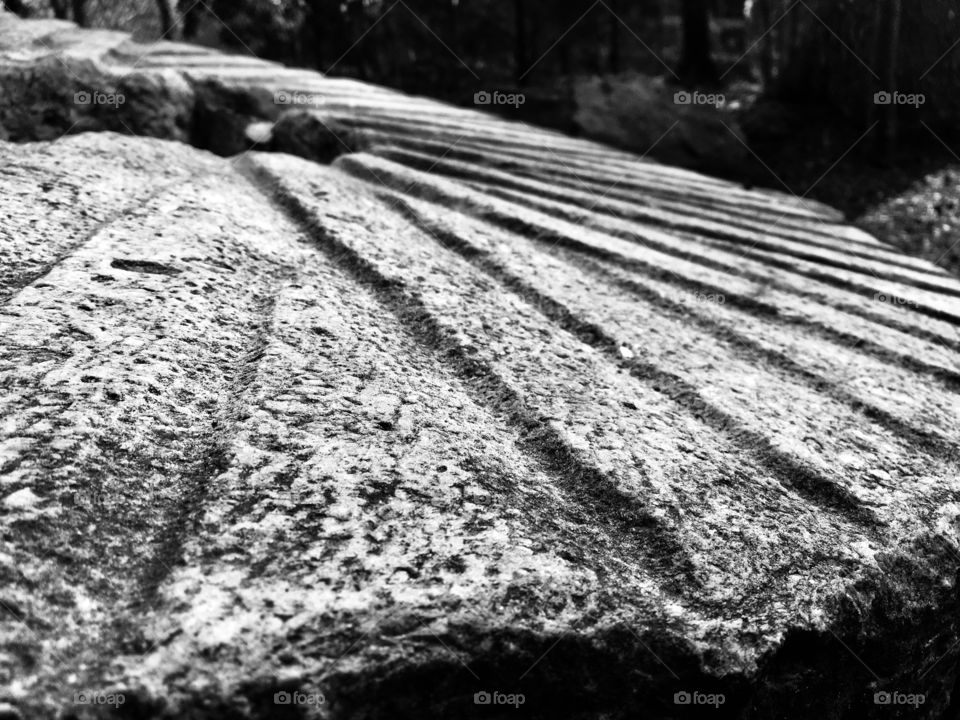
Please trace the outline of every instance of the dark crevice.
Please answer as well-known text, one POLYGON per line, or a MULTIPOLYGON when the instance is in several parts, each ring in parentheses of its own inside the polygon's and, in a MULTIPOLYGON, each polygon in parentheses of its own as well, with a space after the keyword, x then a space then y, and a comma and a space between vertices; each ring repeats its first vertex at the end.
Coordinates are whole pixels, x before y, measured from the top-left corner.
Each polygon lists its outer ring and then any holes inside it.
POLYGON ((724 342, 731 351, 749 361, 761 366, 772 365, 796 379, 807 384, 813 389, 841 401, 857 412, 861 412, 869 419, 883 426, 897 437, 903 438, 930 455, 952 462, 960 461, 960 451, 954 443, 941 436, 912 426, 905 421, 878 407, 869 404, 850 393, 840 385, 809 370, 784 353, 770 349, 731 327, 719 323, 688 308, 684 305, 665 297, 655 290, 636 282, 616 277, 598 263, 586 258, 578 257, 576 261, 580 267, 603 278, 605 282, 618 286, 654 305, 660 310, 681 321, 692 324, 724 342))
POLYGON ((117 258, 111 262, 110 267, 124 271, 149 274, 174 275, 181 273, 182 270, 166 265, 152 261, 144 260, 122 259, 117 258))
MULTIPOLYGON (((448 153, 453 157, 459 150, 483 156, 485 165, 503 168, 535 180, 543 180, 545 174, 551 182, 566 183, 573 187, 594 183, 596 193, 601 196, 606 192, 617 193, 617 188, 609 189, 609 178, 584 180, 584 176, 591 177, 590 171, 575 172, 570 165, 558 158, 555 149, 545 142, 537 144, 518 139, 491 143, 490 135, 451 126, 434 128, 416 120, 405 122, 383 116, 349 117, 344 114, 340 118, 356 127, 365 129, 389 139, 390 144, 424 147, 421 142, 424 134, 442 138, 441 155, 448 153), (515 153, 516 161, 504 161, 489 155, 493 153, 515 153), (488 145, 491 152, 484 152, 488 145)), ((735 191, 747 217, 756 217, 757 213, 767 213, 789 222, 789 218, 810 222, 827 223, 840 221, 840 214, 832 211, 830 219, 801 210, 758 201, 757 195, 744 194, 729 183, 689 172, 689 183, 656 175, 657 169, 665 166, 647 162, 646 169, 655 177, 645 180, 629 175, 625 167, 615 167, 619 163, 634 163, 642 160, 634 156, 605 159, 599 151, 564 149, 563 153, 576 165, 609 161, 614 171, 623 168, 625 178, 616 184, 624 192, 638 192, 665 199, 676 200, 707 209, 730 209, 712 199, 710 185, 735 191)), ((828 208, 807 200, 819 210, 828 208)), ((783 195, 785 201, 794 200, 793 196, 783 195)))
MULTIPOLYGON (((662 202, 668 207, 679 204, 701 210, 730 216, 720 221, 748 228, 759 220, 769 224, 775 224, 782 229, 819 237, 826 243, 836 239, 828 228, 847 226, 841 218, 824 218, 792 213, 786 208, 758 207, 740 207, 718 201, 706 196, 694 196, 681 190, 669 189, 644 182, 639 178, 627 179, 611 188, 599 178, 591 176, 586 169, 581 176, 567 168, 553 164, 545 172, 535 172, 529 167, 518 167, 515 173, 536 180, 546 180, 555 185, 593 194, 627 202, 634 202, 638 194, 646 195, 651 203, 662 202)), ((866 252, 879 249, 897 253, 895 248, 886 247, 881 244, 846 238, 845 243, 862 248, 866 252)))
POLYGON ((491 409, 517 430, 523 441, 520 446, 545 469, 569 498, 588 513, 593 524, 607 529, 616 537, 627 539, 632 551, 660 582, 663 589, 674 596, 689 599, 699 584, 692 562, 673 529, 654 516, 638 498, 615 486, 610 478, 587 461, 569 445, 560 432, 542 423, 537 413, 528 409, 522 397, 500 377, 494 368, 471 354, 458 341, 455 333, 438 321, 417 295, 404 289, 396 280, 386 277, 369 261, 328 231, 298 199, 285 191, 279 181, 269 171, 242 160, 241 169, 293 218, 329 257, 358 281, 369 288, 423 346, 431 350, 446 364, 454 368, 469 393, 482 405, 491 409))
MULTIPOLYGON (((599 232, 631 242, 637 242, 638 238, 646 245, 666 254, 756 282, 770 283, 770 279, 755 272, 730 265, 725 262, 707 257, 695 250, 684 250, 669 244, 660 242, 642 234, 643 226, 638 224, 638 231, 619 230, 605 226, 582 216, 574 218, 568 215, 564 218, 599 232)), ((805 276, 817 281, 858 295, 876 300, 877 296, 891 296, 888 292, 851 280, 846 280, 830 273, 799 265, 771 254, 747 249, 739 254, 762 264, 766 264, 797 275, 805 276)), ((697 235, 674 227, 676 239, 690 241, 692 247, 704 244, 722 251, 730 251, 721 241, 709 239, 710 233, 697 227, 697 235)), ((909 298, 902 298, 909 301, 913 310, 937 320, 960 326, 960 315, 917 302, 909 298)), ((960 290, 947 288, 904 277, 889 274, 887 280, 912 285, 922 290, 947 295, 960 295, 960 290)), ((516 204, 519 199, 501 191, 479 188, 483 192, 516 204)), ((517 219, 511 219, 515 223, 522 223, 527 233, 538 226, 517 219)), ((796 294, 801 294, 791 288, 786 288, 777 282, 777 288, 796 294)), ((832 264, 816 256, 816 262, 826 265, 832 264)), ((852 265, 841 268, 859 273, 852 265)), ((497 216, 496 211, 488 211, 490 216, 497 216)), ((539 235, 550 231, 540 228, 539 235)), ((859 314, 866 316, 863 311, 855 310, 859 314)), ((909 332, 917 334, 912 328, 909 332)))
MULTIPOLYGON (((844 403, 855 412, 860 413, 931 456, 952 462, 960 460, 960 452, 954 443, 939 435, 916 428, 905 421, 878 407, 872 405, 851 394, 841 386, 807 369, 784 353, 769 349, 735 329, 721 324, 705 316, 692 312, 681 303, 666 298, 661 293, 634 281, 618 278, 590 258, 577 257, 574 264, 600 277, 604 284, 618 286, 654 305, 667 315, 685 323, 690 323, 720 340, 734 353, 760 366, 772 365, 793 378, 844 403)), ((425 230, 427 234, 441 239, 444 246, 454 250, 502 282, 525 293, 535 306, 543 308, 543 296, 525 285, 483 253, 449 231, 426 220, 400 197, 390 196, 389 203, 397 208, 409 220, 425 230)), ((619 344, 611 338, 606 347, 611 355, 615 355, 619 344)), ((597 331, 591 326, 590 337, 597 337, 597 331)), ((553 254, 563 254, 554 248, 553 254)))
POLYGON ((185 539, 194 534, 206 507, 210 483, 228 469, 230 459, 228 444, 243 413, 239 404, 255 378, 269 338, 270 326, 276 303, 276 292, 260 301, 258 309, 259 322, 246 341, 246 352, 238 353, 236 373, 228 378, 222 397, 222 403, 204 430, 201 440, 197 442, 196 460, 180 476, 179 482, 181 491, 176 501, 167 509, 161 532, 156 540, 158 548, 142 577, 141 584, 143 595, 140 601, 148 605, 155 604, 161 583, 182 559, 185 539))
MULTIPOLYGON (((718 229, 719 220, 694 216, 694 221, 686 221, 673 210, 641 206, 634 197, 632 207, 620 211, 612 209, 600 196, 571 197, 570 193, 551 189, 543 182, 532 188, 529 180, 491 172, 483 162, 474 167, 457 166, 443 158, 438 158, 389 147, 372 148, 372 153, 424 172, 434 172, 476 184, 478 190, 509 201, 532 207, 538 204, 530 195, 581 208, 587 215, 594 212, 670 230, 682 230, 727 244, 710 243, 714 247, 727 251, 736 250, 745 245, 854 272, 860 272, 860 267, 852 263, 782 244, 765 241, 757 229, 743 226, 728 220, 722 221, 726 229, 718 229)), ((802 242, 825 251, 841 252, 848 257, 876 261, 876 256, 866 251, 853 250, 823 241, 816 241, 809 238, 782 238, 797 243, 802 242)), ((960 296, 960 288, 942 286, 882 270, 884 278, 926 290, 960 296)), ((884 259, 884 266, 896 266, 918 273, 922 271, 906 262, 906 257, 891 251, 884 259)), ((600 225, 597 229, 605 231, 600 225)))
MULTIPOLYGON (((865 246, 863 250, 855 250, 847 246, 847 240, 838 245, 836 236, 828 236, 820 243, 808 237, 779 234, 778 239, 790 242, 793 246, 764 240, 762 236, 778 226, 776 220, 765 227, 754 227, 728 219, 697 217, 692 221, 685 221, 680 215, 681 210, 669 208, 642 208, 634 197, 631 208, 616 208, 591 196, 579 199, 563 193, 541 188, 531 188, 497 179, 497 187, 488 181, 465 177, 469 184, 482 192, 541 211, 545 204, 538 199, 543 198, 568 207, 549 208, 574 222, 587 222, 590 227, 602 232, 618 233, 602 221, 608 218, 630 220, 642 225, 676 232, 726 253, 738 252, 744 246, 766 252, 833 267, 862 275, 862 266, 855 263, 856 258, 884 265, 874 274, 880 278, 936 293, 960 297, 960 288, 938 284, 888 271, 887 267, 897 268, 949 282, 950 278, 933 268, 923 269, 909 262, 909 258, 894 250, 875 246, 865 246), (800 244, 855 259, 850 262, 797 248, 800 244)), ((768 255, 757 252, 754 256, 760 263, 768 255)))
MULTIPOLYGON (((788 236, 800 240, 811 236, 821 238, 821 243, 830 243, 837 238, 828 228, 845 226, 842 222, 806 216, 793 216, 786 210, 777 210, 754 208, 743 209, 735 205, 701 197, 693 197, 680 191, 668 191, 663 188, 628 180, 610 188, 601 183, 570 174, 564 175, 561 168, 552 168, 545 174, 532 171, 528 166, 516 169, 517 174, 533 180, 547 181, 553 185, 603 197, 606 191, 607 197, 628 203, 636 202, 637 196, 642 196, 651 207, 683 211, 686 207, 712 213, 717 221, 748 230, 756 230, 758 221, 762 221, 767 225, 774 224, 782 230, 801 234, 788 236)), ((881 245, 845 237, 844 244, 861 248, 865 252, 885 248, 881 245)), ((890 252, 896 253, 896 249, 886 249, 890 252)))
MULTIPOLYGON (((727 303, 752 313, 777 319, 781 322, 807 327, 831 341, 859 348, 884 360, 897 362, 911 369, 933 377, 952 389, 960 387, 960 372, 950 370, 903 353, 891 351, 873 340, 842 331, 824 323, 782 313, 779 307, 754 297, 732 293, 729 289, 684 277, 663 267, 597 247, 564 234, 471 201, 459 201, 430 183, 408 182, 388 172, 378 171, 372 180, 432 202, 448 205, 453 204, 478 218, 508 231, 539 242, 549 248, 555 246, 585 254, 652 278, 698 292, 724 295, 727 303)), ((747 280, 820 303, 830 304, 829 300, 812 293, 801 292, 739 268, 732 267, 693 252, 685 253, 672 249, 661 248, 666 252, 714 270, 742 277, 747 280)), ((874 313, 855 305, 839 304, 836 308, 889 328, 960 352, 960 343, 933 332, 874 313)), ((342 169, 362 179, 371 179, 371 172, 365 165, 350 158, 338 164, 342 169)))
MULTIPOLYGON (((792 314, 785 314, 776 306, 754 297, 732 293, 724 287, 683 278, 655 265, 571 243, 555 243, 561 249, 576 253, 581 260, 601 269, 605 262, 654 280, 680 287, 691 292, 709 295, 722 295, 728 305, 762 318, 775 319, 779 324, 796 326, 835 345, 852 348, 881 360, 927 376, 951 392, 960 391, 960 372, 950 370, 904 353, 898 353, 872 340, 856 334, 838 329, 829 324, 792 314)), ((846 311, 883 326, 959 352, 960 346, 945 340, 939 335, 928 333, 917 328, 892 322, 887 318, 869 313, 858 312, 856 308, 842 308, 846 311)))
POLYGON ((401 199, 392 196, 391 204, 405 217, 447 248, 456 252, 491 276, 558 325, 585 343, 602 351, 613 361, 626 365, 635 377, 673 400, 680 408, 703 421, 734 444, 745 449, 780 482, 798 492, 813 504, 835 513, 863 527, 877 530, 881 524, 872 511, 865 507, 852 493, 776 448, 770 439, 743 426, 737 419, 703 399, 698 389, 679 376, 640 359, 622 360, 619 353, 621 343, 600 327, 582 320, 566 306, 543 294, 508 271, 491 258, 449 231, 428 221, 401 199))

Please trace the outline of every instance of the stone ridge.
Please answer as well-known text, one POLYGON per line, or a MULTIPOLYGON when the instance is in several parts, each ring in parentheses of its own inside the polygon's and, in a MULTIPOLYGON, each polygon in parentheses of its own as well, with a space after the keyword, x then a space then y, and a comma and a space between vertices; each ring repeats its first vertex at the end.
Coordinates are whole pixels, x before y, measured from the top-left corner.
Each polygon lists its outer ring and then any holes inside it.
POLYGON ((960 419, 960 281, 843 223, 836 210, 782 194, 745 188, 576 139, 371 86, 171 42, 139 47, 121 33, 78 30, 67 22, 11 20, 0 12, 0 124, 11 141, 0 146, 0 718, 678 718, 944 718, 957 713, 960 419), (130 92, 127 109, 74 105, 73 92, 130 92), (524 698, 522 707, 474 703, 483 691, 524 698), (290 106, 277 99, 310 96, 310 106, 290 106))

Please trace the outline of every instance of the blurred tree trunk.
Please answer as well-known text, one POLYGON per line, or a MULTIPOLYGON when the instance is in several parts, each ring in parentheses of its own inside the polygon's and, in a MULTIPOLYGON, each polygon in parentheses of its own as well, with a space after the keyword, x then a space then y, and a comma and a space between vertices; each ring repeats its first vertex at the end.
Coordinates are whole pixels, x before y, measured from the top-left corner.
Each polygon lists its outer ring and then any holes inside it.
POLYGON ((515 41, 514 48, 514 60, 515 78, 518 85, 523 85, 524 77, 529 64, 528 49, 528 29, 526 0, 514 0, 515 41))
POLYGON ((575 13, 575 2, 568 1, 566 2, 562 1, 558 3, 557 12, 563 34, 559 41, 559 45, 557 49, 560 63, 560 71, 564 78, 568 80, 572 72, 572 55, 571 42, 569 32, 577 17, 575 13))
POLYGON ((73 18, 74 22, 81 27, 87 27, 86 6, 86 0, 72 0, 73 18))
POLYGON ((771 6, 771 0, 755 0, 746 5, 749 15, 748 20, 751 27, 751 31, 747 43, 754 42, 758 43, 759 48, 759 67, 760 77, 765 88, 771 87, 773 83, 774 71, 773 43, 768 32, 772 22, 771 6), (752 40, 752 35, 756 35, 756 40, 752 40))
POLYGON ((777 79, 775 93, 795 103, 815 104, 830 110, 837 121, 866 128, 879 123, 871 137, 874 150, 882 151, 908 134, 928 135, 924 123, 937 133, 956 138, 960 120, 960 48, 956 47, 960 31, 960 14, 955 2, 944 0, 848 0, 842 4, 832 0, 803 0, 820 20, 805 12, 799 13, 804 25, 797 34, 797 42, 777 79), (901 93, 888 101, 873 98, 877 92, 901 93))
MULTIPOLYGON (((788 34, 788 52, 792 52, 798 47, 801 24, 800 17, 800 10, 797 5, 792 5, 785 10, 786 14, 787 27, 786 31, 788 34)), ((784 0, 785 5, 788 0, 784 0)))
POLYGON ((769 35, 772 42, 776 41, 776 56, 779 62, 783 64, 789 56, 789 33, 787 27, 787 16, 783 14, 788 10, 784 5, 787 5, 788 0, 784 0, 779 3, 774 16, 774 21, 779 18, 776 29, 769 35))
MULTIPOLYGON (((902 0, 888 0, 889 10, 888 32, 887 36, 888 42, 884 78, 887 92, 898 91, 899 50, 902 15, 902 0)), ((898 133, 898 105, 891 103, 885 107, 885 113, 883 133, 885 154, 889 157, 895 152, 898 133)))
POLYGON ((621 64, 620 28, 620 10, 619 3, 615 0, 611 0, 611 8, 613 12, 610 17, 609 36, 609 45, 608 68, 610 73, 619 73, 621 64))
POLYGON ((157 4, 160 18, 161 37, 168 39, 175 39, 176 19, 173 8, 173 0, 157 0, 157 4))
POLYGON ((588 72, 599 75, 603 69, 603 26, 599 13, 592 7, 587 10, 588 14, 584 19, 581 26, 577 28, 579 36, 575 42, 577 47, 587 50, 584 60, 584 64, 588 72))
POLYGON ((51 3, 54 12, 54 16, 58 19, 68 19, 68 8, 66 0, 52 0, 51 3))
POLYGON ((195 38, 198 32, 202 9, 202 5, 194 0, 179 0, 178 5, 178 9, 182 18, 183 26, 182 34, 184 39, 189 40, 195 38))
MULTIPOLYGON (((561 28, 563 33, 558 43, 557 51, 559 55, 561 74, 568 79, 578 70, 578 49, 590 44, 589 42, 583 42, 584 37, 583 26, 588 20, 586 16, 593 7, 595 3, 590 0, 565 0, 556 4, 557 21, 557 27, 561 28)), ((593 64, 597 49, 595 46, 584 48, 593 53, 589 64, 593 64)))
MULTIPOLYGON (((397 86, 400 81, 400 64, 391 60, 397 47, 405 47, 405 43, 397 44, 391 23, 380 21, 385 15, 368 16, 364 3, 347 3, 349 14, 348 20, 351 28, 349 51, 343 61, 352 62, 359 71, 360 79, 391 83, 397 86)), ((389 12, 389 6, 384 12, 389 12)))
POLYGON ((707 0, 682 0, 681 10, 682 28, 682 56, 679 71, 681 78, 687 82, 715 83, 718 79, 717 71, 712 59, 711 50, 708 4, 707 0))
POLYGON ((446 23, 446 30, 450 39, 447 42, 457 55, 464 54, 464 48, 462 47, 460 34, 461 18, 462 11, 460 2, 451 2, 447 4, 446 23))
POLYGON ((662 0, 655 0, 654 5, 655 25, 655 29, 657 40, 657 57, 663 57, 665 53, 667 43, 666 38, 666 10, 662 0))

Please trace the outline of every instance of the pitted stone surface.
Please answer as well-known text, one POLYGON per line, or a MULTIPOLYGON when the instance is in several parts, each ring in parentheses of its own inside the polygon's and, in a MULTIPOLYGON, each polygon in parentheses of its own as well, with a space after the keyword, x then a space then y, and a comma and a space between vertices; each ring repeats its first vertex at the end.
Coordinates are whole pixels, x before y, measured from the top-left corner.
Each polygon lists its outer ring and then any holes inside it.
MULTIPOLYGON (((44 99, 89 129, 147 133, 167 140, 95 132, 0 148, 0 704, 27 717, 235 718, 686 717, 676 692, 722 693, 717 718, 892 718, 876 692, 923 693, 911 717, 946 718, 957 704, 960 478, 960 282, 849 227, 828 207, 770 192, 748 190, 591 143, 354 82, 177 44, 135 45, 120 33, 84 32, 58 21, 14 22, 0 13, 0 87, 38 99, 25 77, 56 77, 44 99), (123 123, 58 103, 75 90, 71 76, 143 91, 123 123), (258 148, 299 154, 245 152, 230 161, 170 139, 230 152, 253 122, 258 148), (524 694, 521 710, 473 704, 482 691, 524 694), (322 704, 277 705, 276 692, 323 698, 322 704), (78 695, 125 698, 122 706, 77 702, 78 695)), ((25 115, 0 95, 0 124, 25 115)))

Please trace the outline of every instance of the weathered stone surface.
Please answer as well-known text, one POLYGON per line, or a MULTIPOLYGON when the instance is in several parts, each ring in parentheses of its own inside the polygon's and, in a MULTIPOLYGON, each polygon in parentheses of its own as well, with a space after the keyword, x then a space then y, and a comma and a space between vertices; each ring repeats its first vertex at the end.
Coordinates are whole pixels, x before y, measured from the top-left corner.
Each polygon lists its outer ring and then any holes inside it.
MULTIPOLYGON (((133 138, 103 131, 0 148, 0 714, 28 717, 226 718, 637 717, 830 718, 951 717, 958 673, 960 282, 843 224, 835 211, 805 200, 743 188, 578 140, 384 90, 179 45, 135 46, 118 33, 81 33, 65 23, 12 23, 0 20, 0 77, 16 91, 17 76, 60 61, 129 83, 133 66, 144 90, 138 132, 168 139, 133 138), (475 692, 523 693, 523 707, 476 705, 475 692), (876 693, 923 694, 924 704, 893 707, 874 702, 876 693), (724 696, 720 707, 676 704, 682 692, 724 696), (277 705, 283 692, 323 697, 323 704, 277 705), (223 159, 170 139, 181 139, 239 157, 223 159), (248 151, 253 144, 298 155, 248 151)), ((2 96, 2 118, 21 112, 2 96)))

